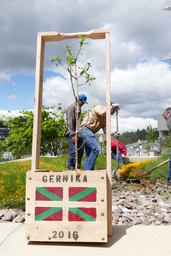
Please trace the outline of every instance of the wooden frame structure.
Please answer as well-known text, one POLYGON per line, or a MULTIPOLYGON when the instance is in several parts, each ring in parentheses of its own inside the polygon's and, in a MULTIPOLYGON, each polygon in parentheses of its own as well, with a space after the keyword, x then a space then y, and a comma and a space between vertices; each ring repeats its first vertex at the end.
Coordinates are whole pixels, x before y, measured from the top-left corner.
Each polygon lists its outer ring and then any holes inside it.
POLYGON ((108 143, 107 144, 107 174, 106 178, 107 186, 107 230, 108 236, 112 236, 112 200, 111 169, 111 119, 110 106, 111 98, 110 75, 110 33, 108 29, 97 29, 86 32, 71 33, 49 32, 42 32, 38 33, 37 40, 37 45, 36 68, 35 92, 34 107, 34 120, 33 133, 32 156, 32 163, 31 172, 39 171, 40 150, 41 130, 41 118, 42 104, 43 82, 44 59, 45 43, 50 42, 54 42, 66 40, 71 39, 79 38, 79 35, 84 36, 89 38, 93 40, 105 39, 106 51, 106 105, 107 109, 106 120, 106 134, 108 143))

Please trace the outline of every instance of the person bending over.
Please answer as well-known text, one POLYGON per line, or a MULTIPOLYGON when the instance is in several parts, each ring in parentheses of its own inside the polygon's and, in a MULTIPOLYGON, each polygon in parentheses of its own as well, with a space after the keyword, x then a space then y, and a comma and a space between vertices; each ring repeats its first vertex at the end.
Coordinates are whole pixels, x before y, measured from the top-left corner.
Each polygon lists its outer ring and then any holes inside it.
MULTIPOLYGON (((96 133, 102 128, 105 134, 106 134, 106 107, 100 106, 102 105, 98 105, 93 108, 92 109, 87 116, 83 121, 81 124, 81 129, 79 133, 81 137, 82 141, 84 141, 85 153, 85 158, 84 163, 83 170, 94 170, 94 166, 96 159, 98 156, 100 150, 95 138, 95 133, 96 133)), ((116 103, 111 103, 111 115, 113 115, 116 110, 119 109, 119 105, 116 103)))

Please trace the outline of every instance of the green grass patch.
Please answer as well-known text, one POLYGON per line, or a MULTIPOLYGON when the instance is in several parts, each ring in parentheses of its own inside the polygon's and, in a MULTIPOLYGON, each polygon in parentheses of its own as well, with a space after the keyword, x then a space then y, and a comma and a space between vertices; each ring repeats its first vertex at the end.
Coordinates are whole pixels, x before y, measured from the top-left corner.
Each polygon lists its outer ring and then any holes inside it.
MULTIPOLYGON (((26 179, 26 172, 31 170, 31 159, 26 161, 6 162, 0 164, 0 208, 10 208, 25 209, 25 201, 26 179)), ((45 169, 53 171, 65 171, 68 169, 66 168, 67 164, 68 154, 57 157, 40 157, 39 169, 45 169)), ((168 163, 152 171, 146 178, 153 182, 157 180, 161 182, 166 182, 169 169, 169 163, 168 163)), ((155 160, 153 160, 143 166, 143 170, 147 171, 153 167, 166 160, 170 158, 170 154, 166 154, 155 160)), ((99 155, 95 163, 95 170, 106 169, 106 157, 103 155, 99 155)), ((116 169, 117 163, 116 161, 112 159, 112 170, 116 169)), ((119 168, 126 167, 126 165, 119 164, 119 168)), ((81 169, 83 169, 84 158, 83 156, 82 162, 81 169)))
MULTIPOLYGON (((120 171, 119 173, 122 177, 133 178, 134 178, 133 173, 137 170, 143 170, 147 172, 154 167, 169 159, 170 157, 170 155, 168 154, 164 154, 158 158, 157 159, 148 161, 144 160, 138 162, 130 163, 124 166, 123 167, 120 171)), ((144 177, 148 179, 152 182, 154 183, 157 181, 163 182, 167 182, 167 178, 169 170, 169 162, 153 170, 146 176, 139 177, 140 179, 144 177)))
MULTIPOLYGON (((8 208, 25 209, 25 201, 26 179, 26 172, 31 170, 31 160, 27 161, 6 162, 0 164, 0 208, 8 208)), ((66 154, 59 157, 40 157, 39 169, 47 169, 53 171, 64 171, 66 170, 68 155, 66 154)), ((95 170, 102 169, 106 169, 106 157, 103 155, 99 155, 95 163, 95 170)), ((116 169, 117 162, 114 160, 112 160, 112 169, 116 169)), ((83 169, 84 158, 83 156, 82 162, 81 169, 83 169)), ((120 163, 120 168, 122 165, 120 163)))
MULTIPOLYGON (((157 181, 163 182, 167 182, 167 178, 169 170, 169 163, 167 163, 162 166, 157 168, 157 169, 152 170, 146 177, 148 179, 152 182, 155 183, 157 181)), ((154 160, 150 162, 147 166, 144 167, 144 170, 148 172, 150 169, 165 161, 166 160, 168 159, 162 160, 164 159, 157 159, 159 160, 154 160)))
MULTIPOLYGON (((169 169, 169 162, 153 170, 146 176, 150 181, 155 183, 157 180, 161 182, 167 182, 167 180, 169 169)), ((152 168, 165 161, 170 158, 170 154, 162 156, 156 160, 150 161, 150 163, 145 166, 144 169, 147 172, 152 168)))

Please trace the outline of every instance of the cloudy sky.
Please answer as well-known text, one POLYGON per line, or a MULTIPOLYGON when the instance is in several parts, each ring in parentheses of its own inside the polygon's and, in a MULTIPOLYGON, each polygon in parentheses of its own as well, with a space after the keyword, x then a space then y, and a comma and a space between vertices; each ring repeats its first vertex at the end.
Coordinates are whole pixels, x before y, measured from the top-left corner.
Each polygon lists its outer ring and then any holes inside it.
MULTIPOLYGON (((120 104, 119 119, 119 129, 121 133, 127 131, 135 131, 138 129, 145 129, 149 123, 155 128, 157 127, 157 116, 163 113, 164 109, 171 105, 171 92, 170 88, 171 76, 171 61, 161 60, 171 52, 171 11, 165 11, 160 9, 168 1, 158 0, 142 0, 137 2, 136 0, 129 0, 125 1, 121 0, 95 0, 91 1, 76 0, 72 1, 66 0, 61 1, 57 0, 47 0, 49 1, 35 0, 24 1, 22 0, 0 0, 0 10, 1 10, 0 21, 0 114, 5 114, 9 109, 14 113, 20 110, 30 110, 34 108, 35 75, 36 59, 37 36, 38 32, 48 32, 53 31, 66 33, 81 32, 86 32, 93 29, 108 28, 110 32, 111 90, 111 100, 120 104)), ((62 67, 56 67, 55 63, 51 63, 51 57, 55 57, 59 54, 65 62, 63 45, 69 43, 76 54, 78 47, 78 40, 73 39, 68 42, 47 43, 45 49, 44 81, 43 90, 43 104, 51 106, 60 102, 64 108, 74 101, 70 83, 69 76, 62 67)), ((87 85, 80 87, 80 93, 85 93, 88 98, 88 105, 83 107, 84 111, 90 109, 96 104, 106 105, 105 40, 88 40, 89 44, 85 46, 83 51, 80 56, 80 65, 84 65, 87 61, 91 61, 92 67, 89 73, 97 79, 92 82, 90 87, 87 85)), ((116 122, 115 117, 112 117, 112 129, 114 132, 116 122)))

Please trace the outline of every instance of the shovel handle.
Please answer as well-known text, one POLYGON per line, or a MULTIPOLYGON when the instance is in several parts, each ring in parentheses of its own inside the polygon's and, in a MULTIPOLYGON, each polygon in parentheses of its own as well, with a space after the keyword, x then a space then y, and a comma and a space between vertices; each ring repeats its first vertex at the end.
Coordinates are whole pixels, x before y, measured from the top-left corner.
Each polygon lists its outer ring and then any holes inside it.
POLYGON ((169 162, 171 160, 169 159, 165 160, 165 161, 150 169, 144 176, 145 176, 151 172, 152 171, 165 164, 169 162))

